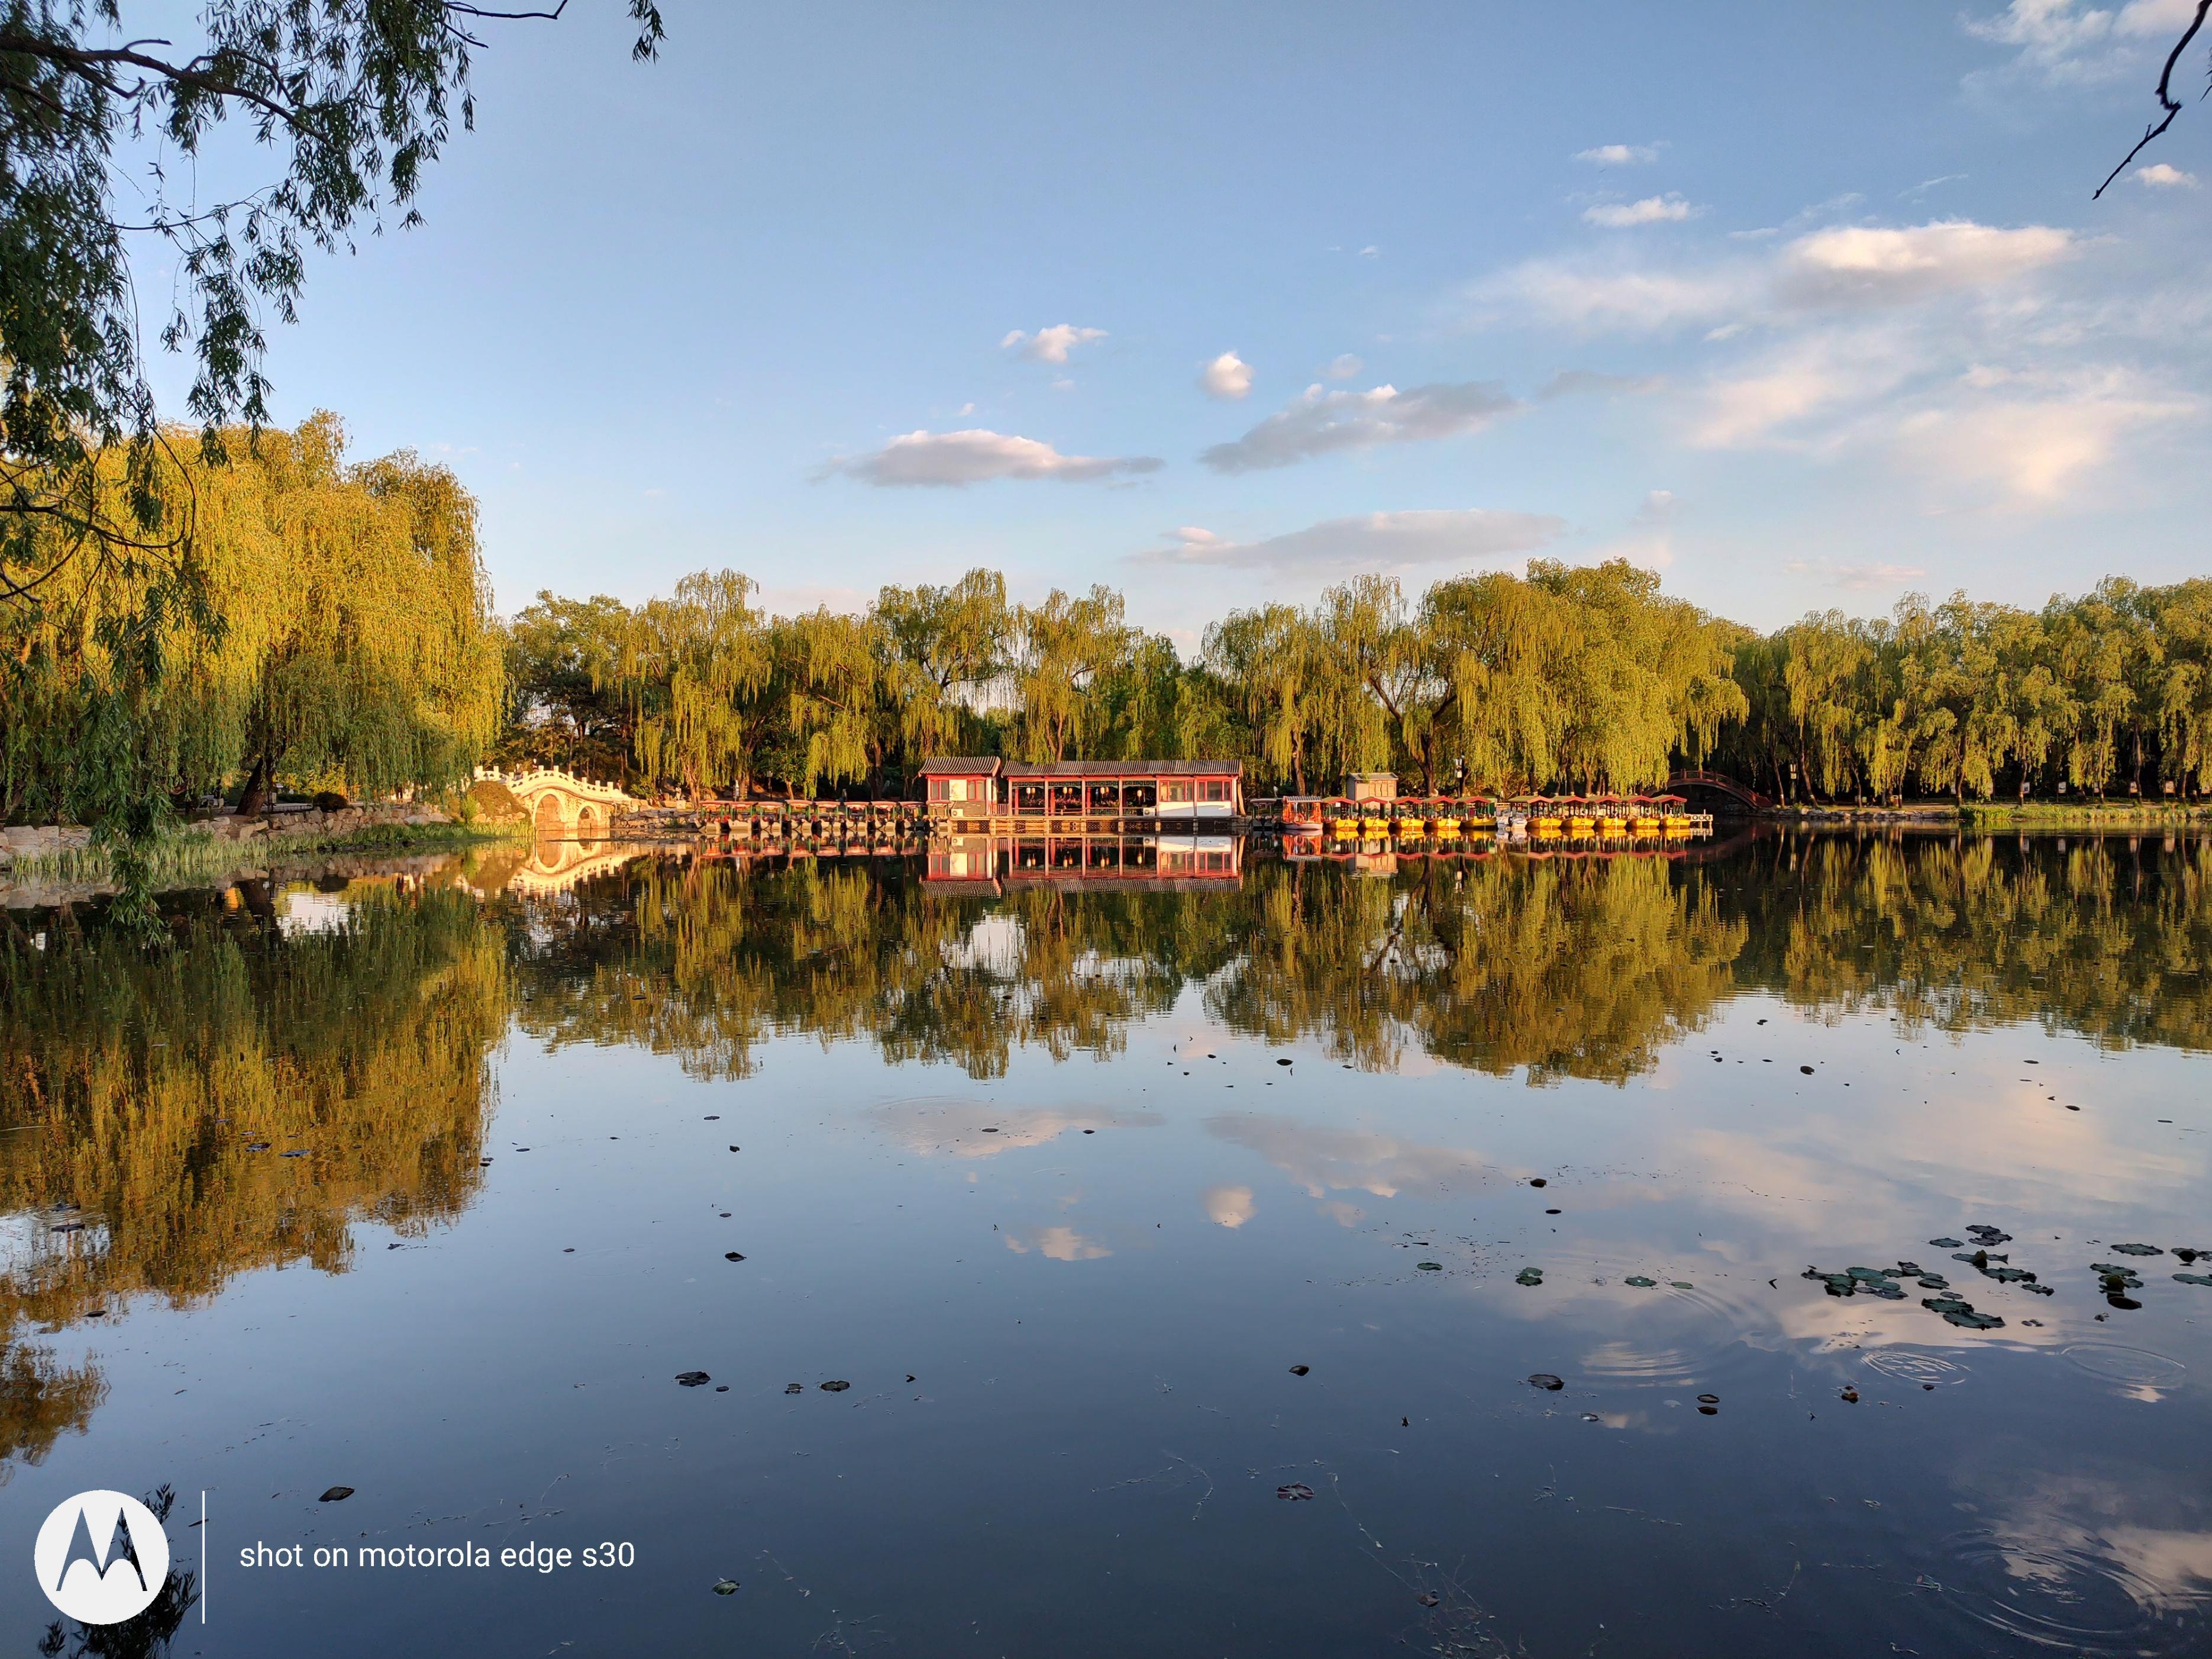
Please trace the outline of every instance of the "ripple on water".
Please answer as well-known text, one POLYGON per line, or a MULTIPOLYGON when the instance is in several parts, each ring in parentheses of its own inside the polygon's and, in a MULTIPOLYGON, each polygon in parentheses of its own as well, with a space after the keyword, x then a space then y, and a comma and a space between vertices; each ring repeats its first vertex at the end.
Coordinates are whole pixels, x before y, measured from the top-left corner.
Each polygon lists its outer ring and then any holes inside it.
POLYGON ((1941 1571, 1944 1603, 1954 1613, 2039 1647, 2089 1656, 2178 1656, 2203 1652, 2204 1613, 2212 1607, 2212 1595, 2201 1582, 2146 1571, 2118 1545, 2083 1530, 2067 1527, 2044 1537, 1977 1528, 1945 1540, 1941 1571))
POLYGON ((1911 1347, 1881 1348, 1867 1353, 1864 1362, 1869 1368, 1896 1381, 1920 1384, 1955 1384, 1966 1382, 1969 1369, 1959 1362, 1911 1347))
POLYGON ((2063 1356, 2078 1368, 2096 1376, 2136 1389, 2165 1389, 2178 1385, 2186 1370, 2184 1361, 2149 1351, 2117 1344, 2077 1343, 2061 1350, 2063 1356))
POLYGON ((1747 1301, 1738 1302, 1724 1291, 1701 1283, 1682 1291, 1663 1279, 1657 1288, 1630 1291, 1627 1304, 1608 1298, 1604 1314, 1581 1316, 1585 1328, 1607 1321, 1613 1328, 1583 1352, 1578 1365, 1583 1379, 1599 1384, 1669 1387, 1716 1379, 1754 1353, 1744 1340, 1752 1331, 1771 1328, 1771 1317, 1747 1301))

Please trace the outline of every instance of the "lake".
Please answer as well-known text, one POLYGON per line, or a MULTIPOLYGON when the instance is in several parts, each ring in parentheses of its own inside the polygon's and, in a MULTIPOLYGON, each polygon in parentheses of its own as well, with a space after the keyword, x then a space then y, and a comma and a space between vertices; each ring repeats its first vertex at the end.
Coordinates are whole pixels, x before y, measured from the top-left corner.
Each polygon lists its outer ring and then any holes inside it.
POLYGON ((0 912, 0 1504, 9 1521, 0 1636, 28 1653, 57 1619, 29 1569, 31 1534, 70 1494, 98 1487, 161 1500, 173 1565, 164 1599, 120 1632, 59 1623, 46 1652, 211 1654, 1565 1655, 2203 1654, 2212 1643, 2212 845, 2184 838, 1759 836, 1654 856, 1288 861, 1258 847, 1200 875, 933 879, 913 860, 714 860, 616 847, 488 853, 171 898, 177 947, 149 957, 102 938, 95 913, 0 912))

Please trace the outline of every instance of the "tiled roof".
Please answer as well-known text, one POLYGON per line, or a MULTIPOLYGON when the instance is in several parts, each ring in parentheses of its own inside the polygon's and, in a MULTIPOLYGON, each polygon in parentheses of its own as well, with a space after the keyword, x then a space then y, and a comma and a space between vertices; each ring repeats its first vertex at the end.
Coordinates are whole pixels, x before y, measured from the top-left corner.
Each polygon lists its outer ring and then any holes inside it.
POLYGON ((922 775, 994 775, 1000 769, 1001 761, 996 757, 933 757, 926 760, 921 769, 922 775))
POLYGON ((1139 759, 1126 761, 1068 761, 1038 763, 1012 762, 1006 763, 1005 775, 1011 779, 1143 778, 1175 775, 1241 776, 1243 763, 1237 761, 1139 759))

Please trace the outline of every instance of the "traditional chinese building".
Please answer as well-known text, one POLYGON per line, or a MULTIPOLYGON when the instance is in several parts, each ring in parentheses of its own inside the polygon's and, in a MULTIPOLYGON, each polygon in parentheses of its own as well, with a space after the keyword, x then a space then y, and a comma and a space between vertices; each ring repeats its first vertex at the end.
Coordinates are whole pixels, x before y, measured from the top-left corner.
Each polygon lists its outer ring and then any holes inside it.
POLYGON ((921 769, 927 810, 933 822, 947 828, 993 827, 1012 830, 1034 829, 1098 833, 1167 821, 1231 820, 1244 815, 1241 762, 1199 760, 1073 761, 1048 763, 1002 762, 994 757, 930 758, 921 769))

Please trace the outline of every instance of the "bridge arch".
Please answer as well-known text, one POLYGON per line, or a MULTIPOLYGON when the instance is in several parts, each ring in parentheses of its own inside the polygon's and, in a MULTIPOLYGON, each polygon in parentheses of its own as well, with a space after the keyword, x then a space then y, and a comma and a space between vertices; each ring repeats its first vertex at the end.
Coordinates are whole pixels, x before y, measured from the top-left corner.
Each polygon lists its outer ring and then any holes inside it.
POLYGON ((541 837, 605 839, 611 835, 615 816, 623 809, 639 805, 622 789, 553 769, 538 769, 515 774, 481 772, 478 777, 501 783, 528 813, 534 834, 541 837))
POLYGON ((1771 810, 1776 803, 1756 789, 1725 774, 1705 769, 1688 769, 1675 771, 1668 780, 1668 791, 1686 795, 1693 790, 1708 792, 1746 810, 1756 812, 1771 810))

